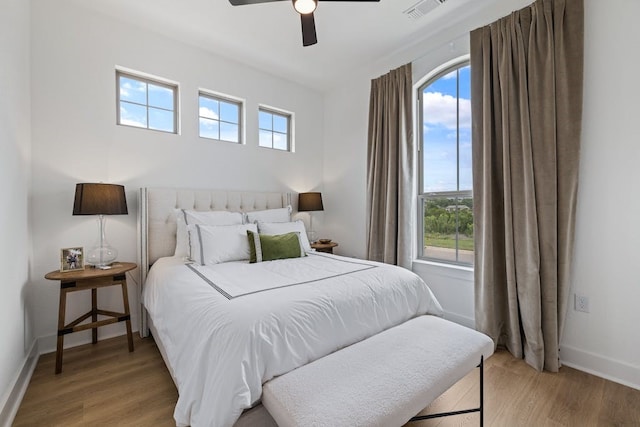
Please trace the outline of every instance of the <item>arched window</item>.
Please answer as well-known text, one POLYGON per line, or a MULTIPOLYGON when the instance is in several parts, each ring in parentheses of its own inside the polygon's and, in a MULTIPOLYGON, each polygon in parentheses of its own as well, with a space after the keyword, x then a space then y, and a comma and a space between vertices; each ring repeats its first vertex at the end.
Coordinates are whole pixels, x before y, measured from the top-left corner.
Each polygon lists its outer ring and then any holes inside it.
POLYGON ((473 210, 472 187, 471 114, 470 89, 470 68, 467 60, 447 68, 426 81, 418 90, 419 108, 419 116, 421 120, 419 151, 420 174, 419 193, 419 240, 418 254, 420 258, 467 265, 473 265, 473 210))

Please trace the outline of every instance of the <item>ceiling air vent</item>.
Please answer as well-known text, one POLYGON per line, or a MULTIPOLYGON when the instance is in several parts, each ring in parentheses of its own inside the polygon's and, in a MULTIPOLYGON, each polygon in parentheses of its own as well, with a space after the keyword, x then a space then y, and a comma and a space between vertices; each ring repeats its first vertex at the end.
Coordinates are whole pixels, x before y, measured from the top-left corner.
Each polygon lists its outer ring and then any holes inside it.
POLYGON ((420 1, 403 12, 405 14, 410 18, 414 20, 420 18, 428 13, 434 9, 438 6, 447 0, 422 0, 420 1))

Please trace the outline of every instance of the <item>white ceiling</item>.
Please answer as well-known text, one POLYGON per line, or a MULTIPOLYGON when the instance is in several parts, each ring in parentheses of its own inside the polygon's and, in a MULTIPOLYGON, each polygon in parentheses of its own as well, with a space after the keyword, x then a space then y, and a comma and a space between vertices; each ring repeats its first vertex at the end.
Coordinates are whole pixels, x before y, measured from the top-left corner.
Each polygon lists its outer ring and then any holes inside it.
POLYGON ((378 2, 320 2, 314 15, 318 40, 317 45, 302 47, 300 19, 289 1, 232 7, 227 0, 82 0, 77 3, 117 18, 250 65, 319 90, 327 90, 346 73, 350 73, 384 58, 435 33, 448 25, 497 0, 449 0, 418 20, 412 20, 402 12, 415 4, 418 0, 382 0, 378 2))

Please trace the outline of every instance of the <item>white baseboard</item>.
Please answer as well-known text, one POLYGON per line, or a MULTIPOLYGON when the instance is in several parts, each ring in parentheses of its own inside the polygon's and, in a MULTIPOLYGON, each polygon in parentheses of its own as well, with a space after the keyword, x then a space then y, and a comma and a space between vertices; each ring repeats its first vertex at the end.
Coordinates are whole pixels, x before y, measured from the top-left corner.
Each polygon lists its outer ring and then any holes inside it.
MULTIPOLYGON (((640 390, 640 366, 636 366, 617 360, 570 346, 565 345, 561 345, 560 355, 561 363, 566 366, 639 390, 640 390)), ((444 317, 448 320, 473 329, 475 328, 475 319, 457 314, 449 311, 445 311, 444 317)))
POLYGON ((560 354, 560 359, 562 364, 575 369, 580 370, 635 389, 640 390, 640 366, 636 366, 600 355, 565 345, 561 345, 560 354))
POLYGON ((38 341, 34 340, 28 353, 10 388, 0 403, 0 426, 5 427, 10 427, 17 413, 34 371, 39 357, 38 345, 38 341))

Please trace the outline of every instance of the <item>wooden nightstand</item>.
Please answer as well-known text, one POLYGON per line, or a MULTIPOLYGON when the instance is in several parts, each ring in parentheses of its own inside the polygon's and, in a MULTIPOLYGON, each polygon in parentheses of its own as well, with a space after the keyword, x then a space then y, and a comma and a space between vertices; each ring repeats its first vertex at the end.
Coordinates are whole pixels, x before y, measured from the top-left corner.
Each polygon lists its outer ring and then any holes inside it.
POLYGON ((317 242, 311 243, 311 247, 317 251, 320 252, 328 253, 333 254, 333 248, 338 246, 338 243, 332 241, 328 243, 323 243, 317 242))
POLYGON ((88 267, 83 270, 65 272, 55 271, 50 272, 45 275, 46 280, 60 280, 60 293, 55 374, 62 372, 63 345, 64 335, 83 330, 92 329, 92 342, 97 343, 97 328, 110 324, 125 321, 126 325, 129 352, 134 352, 126 278, 126 272, 136 268, 137 264, 126 262, 115 262, 111 269, 102 270, 88 267), (65 325, 66 301, 67 293, 91 289, 92 307, 90 311, 69 323, 65 325), (103 310, 97 308, 97 288, 120 285, 122 289, 124 312, 122 313, 103 310), (91 318, 91 322, 80 325, 84 320, 91 318), (109 317, 103 320, 98 320, 98 315, 109 317))

